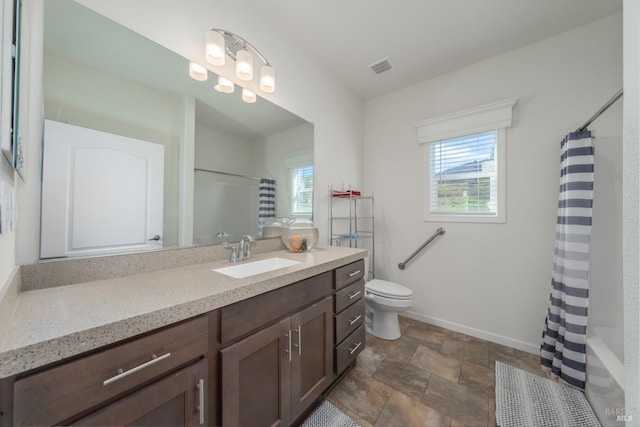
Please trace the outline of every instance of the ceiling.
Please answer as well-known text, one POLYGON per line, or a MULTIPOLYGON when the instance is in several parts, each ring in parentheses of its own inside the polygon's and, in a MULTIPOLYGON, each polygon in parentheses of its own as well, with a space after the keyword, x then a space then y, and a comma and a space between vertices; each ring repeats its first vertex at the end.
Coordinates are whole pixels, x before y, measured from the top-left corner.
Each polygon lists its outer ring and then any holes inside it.
POLYGON ((349 0, 340 2, 322 1, 286 1, 242 0, 256 14, 315 58, 325 70, 341 81, 363 99, 370 99, 414 84, 436 76, 571 29, 622 11, 622 0, 349 0), (394 67, 378 76, 367 66, 387 56, 394 67))

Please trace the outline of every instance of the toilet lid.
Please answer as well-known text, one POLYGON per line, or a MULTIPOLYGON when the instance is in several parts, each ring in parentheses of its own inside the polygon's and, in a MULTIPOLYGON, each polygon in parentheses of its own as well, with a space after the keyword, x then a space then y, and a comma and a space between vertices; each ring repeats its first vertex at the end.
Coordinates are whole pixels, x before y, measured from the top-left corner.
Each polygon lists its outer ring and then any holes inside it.
POLYGON ((366 291, 379 296, 396 299, 410 299, 412 296, 412 290, 397 283, 378 279, 374 279, 365 284, 366 291))

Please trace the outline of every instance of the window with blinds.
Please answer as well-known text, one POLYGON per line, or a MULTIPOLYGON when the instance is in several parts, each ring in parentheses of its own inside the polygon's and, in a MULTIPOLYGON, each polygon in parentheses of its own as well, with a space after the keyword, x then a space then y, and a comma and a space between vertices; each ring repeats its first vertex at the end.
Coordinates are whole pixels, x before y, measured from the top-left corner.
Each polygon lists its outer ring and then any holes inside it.
POLYGON ((293 215, 312 215, 313 203, 313 165, 307 165, 305 166, 290 168, 291 190, 291 211, 293 215))
POLYGON ((430 143, 430 162, 429 167, 431 184, 429 189, 430 213, 456 214, 463 215, 469 214, 476 215, 495 215, 497 210, 497 200, 496 139, 496 132, 492 131, 434 142, 430 143))
POLYGON ((506 176, 505 172, 506 154, 506 129, 512 126, 512 111, 517 102, 516 97, 440 116, 428 118, 415 123, 418 130, 418 143, 423 146, 424 160, 424 191, 425 221, 449 222, 506 223, 506 176))

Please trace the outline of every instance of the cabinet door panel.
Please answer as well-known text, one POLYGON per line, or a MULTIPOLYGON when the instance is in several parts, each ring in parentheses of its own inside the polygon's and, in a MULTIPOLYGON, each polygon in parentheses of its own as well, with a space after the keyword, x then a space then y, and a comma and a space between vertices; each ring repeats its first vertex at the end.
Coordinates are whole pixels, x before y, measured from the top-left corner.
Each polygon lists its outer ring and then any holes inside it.
POLYGON ((242 426, 288 426, 291 421, 290 395, 289 397, 291 369, 289 346, 290 322, 287 318, 250 336, 239 342, 221 351, 222 369, 222 423, 225 427, 242 426))
POLYGON ((174 426, 178 425, 191 426, 207 425, 206 403, 204 408, 200 408, 200 402, 206 402, 206 396, 201 397, 199 393, 205 393, 208 368, 206 358, 176 372, 77 421, 72 425, 83 426, 103 426, 108 425, 131 426, 174 426), (200 410, 205 411, 201 418, 200 410))
POLYGON ((293 346, 291 394, 292 406, 292 419, 296 420, 322 393, 334 379, 333 372, 333 302, 332 297, 328 297, 291 317, 293 346))

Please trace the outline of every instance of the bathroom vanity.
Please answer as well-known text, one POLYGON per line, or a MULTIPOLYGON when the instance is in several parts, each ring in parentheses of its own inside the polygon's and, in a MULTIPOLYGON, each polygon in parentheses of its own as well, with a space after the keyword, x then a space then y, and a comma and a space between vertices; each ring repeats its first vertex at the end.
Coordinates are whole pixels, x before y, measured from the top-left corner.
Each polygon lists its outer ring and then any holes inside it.
POLYGON ((290 425, 303 419, 348 369, 364 346, 364 250, 320 247, 304 255, 279 251, 258 255, 256 260, 280 257, 299 261, 296 265, 236 280, 213 270, 230 264, 222 261, 73 285, 23 292, 16 303, 12 324, 0 352, 0 425, 123 425, 130 423, 153 425, 290 425), (76 306, 77 298, 83 298, 85 307, 76 306), (108 289, 113 298, 104 295, 108 289))

